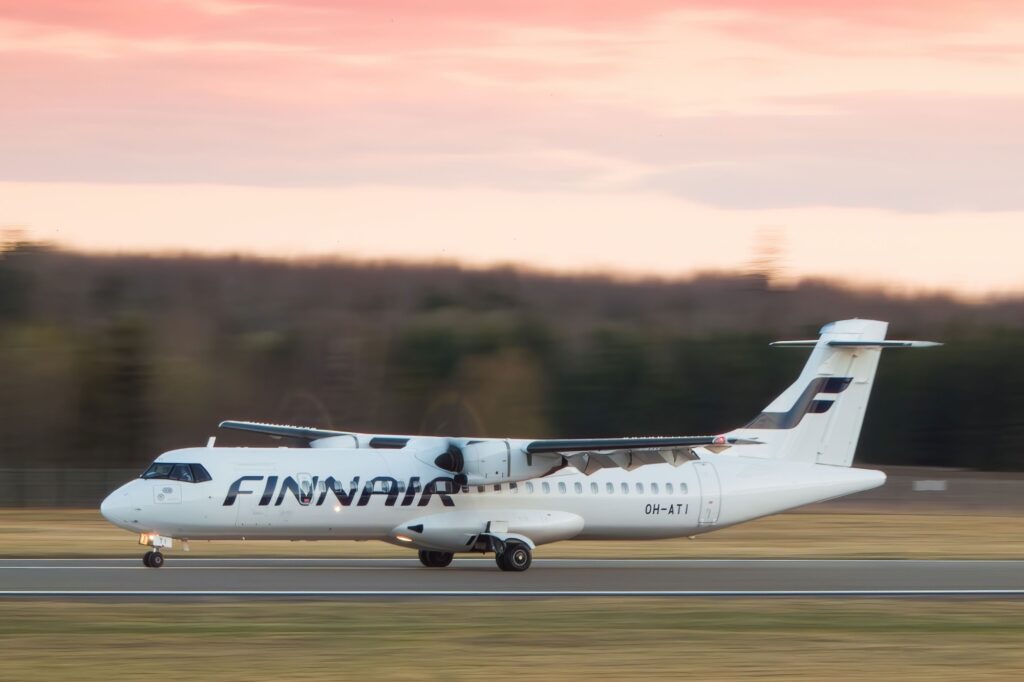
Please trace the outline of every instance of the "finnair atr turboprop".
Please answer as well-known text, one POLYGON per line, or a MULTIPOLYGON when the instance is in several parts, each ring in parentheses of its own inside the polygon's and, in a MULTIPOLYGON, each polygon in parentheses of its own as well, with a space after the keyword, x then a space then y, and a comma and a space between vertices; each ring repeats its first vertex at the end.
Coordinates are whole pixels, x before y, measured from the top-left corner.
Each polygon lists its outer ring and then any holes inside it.
POLYGON ((879 487, 887 477, 880 471, 850 468, 882 349, 936 346, 933 342, 885 340, 886 322, 854 319, 826 324, 817 340, 777 342, 776 346, 813 348, 800 377, 746 426, 717 436, 546 440, 380 435, 231 421, 219 426, 304 441, 304 448, 205 447, 174 450, 161 455, 143 474, 106 497, 100 511, 112 524, 140 534, 140 544, 154 548, 144 555, 144 565, 157 569, 165 563, 162 551, 179 541, 220 539, 379 540, 418 550, 420 560, 426 567, 445 567, 459 552, 494 553, 498 567, 509 572, 528 569, 535 546, 563 540, 634 540, 693 536, 805 505, 879 487))

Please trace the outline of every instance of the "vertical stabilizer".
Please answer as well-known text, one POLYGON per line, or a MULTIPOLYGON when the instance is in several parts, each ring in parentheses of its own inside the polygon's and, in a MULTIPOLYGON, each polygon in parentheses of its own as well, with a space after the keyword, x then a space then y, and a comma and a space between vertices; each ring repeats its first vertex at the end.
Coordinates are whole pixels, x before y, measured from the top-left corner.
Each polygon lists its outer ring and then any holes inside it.
POLYGON ((759 440, 763 445, 740 445, 733 450, 734 454, 847 467, 852 463, 882 349, 897 347, 919 347, 938 344, 919 342, 885 340, 888 324, 880 321, 854 319, 834 322, 823 327, 818 340, 781 342, 773 345, 793 347, 813 347, 812 352, 798 380, 770 404, 749 424, 730 433, 730 437, 759 440))

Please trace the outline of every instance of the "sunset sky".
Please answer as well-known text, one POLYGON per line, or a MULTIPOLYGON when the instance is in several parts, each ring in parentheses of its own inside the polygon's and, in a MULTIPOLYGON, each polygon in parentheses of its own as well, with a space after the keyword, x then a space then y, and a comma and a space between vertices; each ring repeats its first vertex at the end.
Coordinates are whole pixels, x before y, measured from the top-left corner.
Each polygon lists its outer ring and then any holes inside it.
POLYGON ((777 237, 786 275, 824 276, 909 290, 940 289, 971 296, 1024 289, 1024 4, 1021 0, 802 0, 588 1, 70 0, 0 0, 0 227, 20 227, 35 237, 86 250, 236 252, 264 255, 460 261, 472 265, 511 263, 547 270, 680 277, 708 269, 747 268, 768 235, 777 237))

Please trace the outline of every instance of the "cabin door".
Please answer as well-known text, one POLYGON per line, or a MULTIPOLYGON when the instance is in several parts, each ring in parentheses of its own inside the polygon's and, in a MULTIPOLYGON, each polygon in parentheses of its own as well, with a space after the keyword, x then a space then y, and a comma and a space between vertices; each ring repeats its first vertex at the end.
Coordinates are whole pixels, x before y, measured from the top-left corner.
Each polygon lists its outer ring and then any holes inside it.
POLYGON ((713 525, 717 523, 720 515, 721 491, 718 475, 712 463, 705 461, 695 461, 694 466, 700 486, 700 501, 698 525, 703 526, 713 525))

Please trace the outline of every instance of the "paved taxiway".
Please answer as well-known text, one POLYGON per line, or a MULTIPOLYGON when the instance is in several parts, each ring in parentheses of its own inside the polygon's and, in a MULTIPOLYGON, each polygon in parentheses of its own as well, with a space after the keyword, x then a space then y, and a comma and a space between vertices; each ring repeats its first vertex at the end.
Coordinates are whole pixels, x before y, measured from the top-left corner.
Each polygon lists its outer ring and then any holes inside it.
POLYGON ((840 560, 650 560, 540 559, 526 573, 502 573, 489 558, 458 559, 446 569, 426 569, 414 559, 205 559, 169 555, 163 569, 146 569, 138 559, 0 559, 0 596, 109 596, 113 597, 224 596, 310 597, 315 596, 472 596, 595 595, 750 596, 933 595, 1024 596, 1024 561, 840 560))

